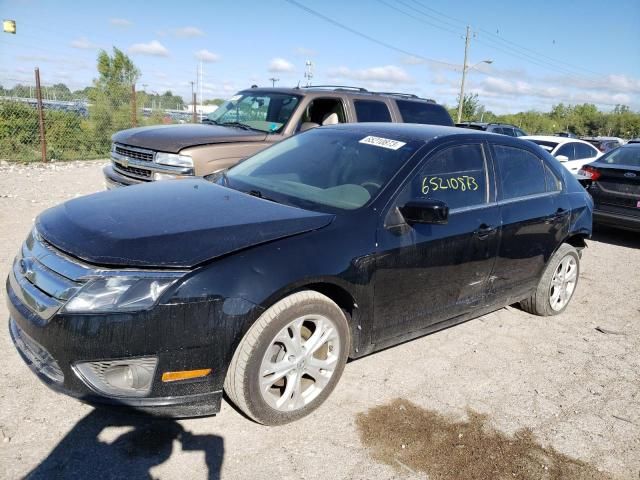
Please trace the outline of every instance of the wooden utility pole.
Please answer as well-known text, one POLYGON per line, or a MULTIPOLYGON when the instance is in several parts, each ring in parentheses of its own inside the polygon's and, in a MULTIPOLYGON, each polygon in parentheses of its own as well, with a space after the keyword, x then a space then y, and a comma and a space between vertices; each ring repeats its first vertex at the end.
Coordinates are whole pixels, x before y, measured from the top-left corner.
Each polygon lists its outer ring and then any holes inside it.
POLYGON ((136 90, 135 83, 132 84, 131 97, 131 123, 132 127, 136 127, 137 125, 137 117, 136 96, 136 90))
POLYGON ((47 162, 47 156, 45 130, 44 118, 44 114, 42 102, 42 94, 41 89, 39 68, 37 66, 35 69, 36 92, 37 102, 37 106, 39 121, 39 127, 41 150, 41 156, 43 162, 47 162))
POLYGON ((462 74, 460 93, 457 118, 457 123, 461 122, 464 100, 464 94, 465 78, 467 70, 467 65, 468 51, 470 39, 470 26, 466 26, 466 36, 465 43, 464 60, 462 74))

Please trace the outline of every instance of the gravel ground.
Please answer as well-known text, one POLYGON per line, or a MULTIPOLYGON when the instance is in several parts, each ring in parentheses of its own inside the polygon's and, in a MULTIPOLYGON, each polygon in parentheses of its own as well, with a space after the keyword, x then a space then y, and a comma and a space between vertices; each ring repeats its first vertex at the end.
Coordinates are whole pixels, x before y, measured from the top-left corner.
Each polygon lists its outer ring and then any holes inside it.
MULTIPOLYGON (((569 309, 559 318, 537 318, 510 307, 459 326, 395 347, 348 364, 338 387, 323 407, 307 418, 285 427, 267 428, 251 423, 225 402, 219 417, 160 422, 98 410, 47 390, 25 366, 12 345, 6 327, 0 328, 0 364, 5 372, 0 378, 0 477, 13 479, 29 475, 33 478, 262 478, 296 479, 371 478, 426 478, 430 468, 425 455, 415 466, 393 459, 393 444, 385 443, 383 452, 376 450, 382 442, 359 431, 370 410, 383 419, 379 408, 422 409, 426 420, 449 418, 454 426, 480 413, 486 426, 473 430, 477 433, 488 427, 501 442, 526 428, 543 451, 552 451, 614 478, 637 479, 640 474, 640 235, 609 230, 597 232, 584 254, 580 282, 569 309)), ((6 278, 12 259, 39 212, 64 200, 103 189, 99 161, 37 166, 0 165, 0 278, 6 278)), ((459 478, 459 471, 443 471, 440 464, 429 478, 459 478)), ((492 457, 490 448, 480 442, 474 448, 488 458, 492 457)), ((554 478, 542 463, 539 478, 554 478)), ((507 471, 500 471, 493 478, 515 478, 507 471)), ((6 313, 4 287, 0 308, 6 313)), ((399 455, 406 446, 397 439, 399 455)))

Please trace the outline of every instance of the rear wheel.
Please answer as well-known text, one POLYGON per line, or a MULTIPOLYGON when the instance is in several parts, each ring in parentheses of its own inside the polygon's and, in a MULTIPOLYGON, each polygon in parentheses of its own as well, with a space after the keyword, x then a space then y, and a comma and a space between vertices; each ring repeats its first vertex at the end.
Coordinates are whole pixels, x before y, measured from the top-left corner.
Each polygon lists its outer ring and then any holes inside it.
POLYGON ((343 312, 331 299, 315 291, 302 291, 294 294, 278 302, 263 313, 243 338, 235 352, 225 380, 225 391, 234 404, 247 415, 259 423, 273 425, 288 423, 309 414, 327 398, 339 380, 347 359, 350 340, 348 323, 343 312))
POLYGON ((549 262, 541 278, 534 294, 530 297, 520 302, 521 308, 530 313, 542 316, 556 315, 564 311, 568 305, 575 291, 579 277, 580 265, 580 257, 576 249, 568 244, 563 244, 556 252, 549 262))

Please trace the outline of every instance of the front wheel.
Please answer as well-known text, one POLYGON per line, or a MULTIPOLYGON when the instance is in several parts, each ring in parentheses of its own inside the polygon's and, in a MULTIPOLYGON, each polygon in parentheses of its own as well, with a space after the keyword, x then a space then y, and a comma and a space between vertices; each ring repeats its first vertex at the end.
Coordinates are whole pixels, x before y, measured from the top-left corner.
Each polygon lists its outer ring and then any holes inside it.
POLYGON ((521 308, 530 313, 542 316, 556 315, 564 311, 568 305, 576 289, 580 271, 580 258, 576 249, 568 244, 562 244, 550 260, 540 280, 537 288, 532 296, 520 302, 521 308))
POLYGON ((331 299, 315 291, 301 291, 284 298, 265 311, 244 336, 234 354, 225 381, 225 391, 233 403, 248 416, 260 423, 267 425, 280 425, 299 419, 316 409, 330 394, 339 380, 346 362, 350 343, 349 326, 344 313, 331 299))

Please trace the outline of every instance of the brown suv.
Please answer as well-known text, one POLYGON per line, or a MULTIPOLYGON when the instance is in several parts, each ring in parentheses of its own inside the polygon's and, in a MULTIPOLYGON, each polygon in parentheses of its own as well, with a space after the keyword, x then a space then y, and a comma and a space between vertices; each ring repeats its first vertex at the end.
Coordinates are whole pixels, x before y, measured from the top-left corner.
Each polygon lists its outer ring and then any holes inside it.
POLYGON ((453 122, 446 109, 432 100, 420 98, 415 95, 386 92, 371 92, 363 88, 335 86, 315 86, 296 88, 252 88, 239 92, 204 119, 202 124, 158 126, 129 129, 114 134, 111 155, 111 164, 103 168, 107 189, 149 181, 194 176, 206 176, 230 167, 247 157, 282 139, 315 127, 340 123, 374 122, 415 123, 453 126, 453 122))

